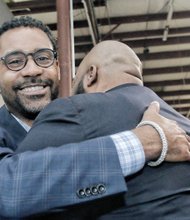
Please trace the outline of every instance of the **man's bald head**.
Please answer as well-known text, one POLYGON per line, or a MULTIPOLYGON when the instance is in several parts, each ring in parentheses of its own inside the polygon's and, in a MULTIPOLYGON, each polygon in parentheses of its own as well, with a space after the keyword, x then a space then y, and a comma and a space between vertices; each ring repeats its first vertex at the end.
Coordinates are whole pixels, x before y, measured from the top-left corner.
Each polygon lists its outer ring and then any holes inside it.
POLYGON ((142 84, 142 66, 141 62, 133 50, 125 44, 117 41, 110 40, 106 41, 103 41, 97 44, 85 57, 79 66, 77 72, 74 85, 74 93, 78 92, 77 90, 79 85, 81 91, 79 91, 80 93, 86 91, 84 92, 101 92, 111 88, 117 85, 127 83, 134 79, 134 80, 142 84), (87 74, 88 77, 86 80, 86 87, 81 90, 82 82, 83 84, 87 74), (96 77, 90 78, 95 72, 96 70, 96 77), (91 86, 91 90, 88 91, 88 87, 91 86), (89 77, 91 81, 87 81, 89 77), (92 83, 97 83, 95 84, 92 86, 92 83))

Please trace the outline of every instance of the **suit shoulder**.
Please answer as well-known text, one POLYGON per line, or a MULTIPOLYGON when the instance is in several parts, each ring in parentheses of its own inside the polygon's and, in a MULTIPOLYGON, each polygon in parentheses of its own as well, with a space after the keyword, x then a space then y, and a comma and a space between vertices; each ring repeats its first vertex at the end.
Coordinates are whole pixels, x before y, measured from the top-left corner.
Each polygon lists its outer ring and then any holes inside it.
POLYGON ((69 97, 70 100, 75 103, 81 102, 86 103, 84 102, 91 103, 98 102, 104 100, 108 98, 108 94, 106 93, 102 93, 98 92, 100 93, 88 93, 76 95, 69 97))

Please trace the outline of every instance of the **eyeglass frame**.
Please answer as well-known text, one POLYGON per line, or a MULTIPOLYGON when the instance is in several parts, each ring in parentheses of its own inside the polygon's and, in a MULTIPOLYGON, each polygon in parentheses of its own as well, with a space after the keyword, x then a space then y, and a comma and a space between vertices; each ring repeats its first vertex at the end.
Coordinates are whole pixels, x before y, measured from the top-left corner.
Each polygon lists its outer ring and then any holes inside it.
POLYGON ((5 55, 6 56, 0 57, 1 62, 2 60, 4 64, 9 70, 14 71, 19 71, 23 69, 26 65, 28 61, 28 56, 31 56, 36 65, 43 68, 47 68, 51 66, 52 65, 53 65, 55 59, 57 59, 57 52, 55 50, 48 48, 42 48, 38 50, 37 51, 28 53, 24 53, 23 51, 14 51, 5 55), (18 53, 23 54, 25 58, 25 62, 23 66, 19 69, 15 70, 10 68, 7 63, 6 60, 7 57, 15 53, 18 53), (43 66, 38 64, 35 58, 35 54, 41 51, 45 51, 44 50, 46 51, 47 50, 52 52, 53 56, 52 63, 51 63, 47 66, 43 66))

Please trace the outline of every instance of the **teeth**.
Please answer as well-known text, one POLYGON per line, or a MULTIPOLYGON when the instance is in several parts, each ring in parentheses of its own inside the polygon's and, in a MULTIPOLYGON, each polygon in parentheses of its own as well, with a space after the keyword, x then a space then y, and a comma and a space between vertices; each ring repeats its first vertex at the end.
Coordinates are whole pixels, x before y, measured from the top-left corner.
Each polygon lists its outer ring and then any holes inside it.
POLYGON ((22 90, 22 91, 29 92, 40 90, 44 88, 43 86, 34 86, 32 87, 27 87, 23 89, 22 90))

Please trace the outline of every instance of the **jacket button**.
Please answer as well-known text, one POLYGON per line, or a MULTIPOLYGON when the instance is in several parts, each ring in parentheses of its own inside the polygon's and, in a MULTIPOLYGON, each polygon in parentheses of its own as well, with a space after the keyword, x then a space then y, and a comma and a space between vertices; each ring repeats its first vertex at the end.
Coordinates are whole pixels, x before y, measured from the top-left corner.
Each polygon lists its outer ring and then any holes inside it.
POLYGON ((99 184, 97 185, 97 189, 100 195, 101 194, 102 194, 106 192, 106 188, 104 184, 99 184))
POLYGON ((80 198, 82 198, 86 197, 86 195, 84 189, 79 189, 77 192, 77 196, 80 198))
POLYGON ((90 188, 86 188, 85 191, 85 195, 87 196, 91 196, 91 189, 90 188))
POLYGON ((91 191, 93 195, 97 195, 98 194, 98 190, 96 186, 92 186, 91 189, 91 191))

